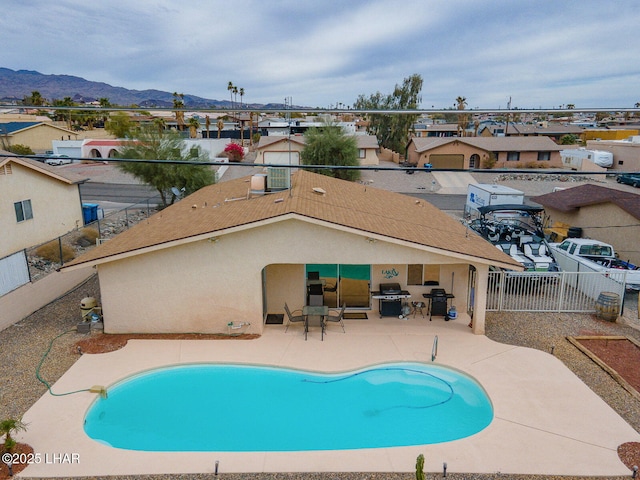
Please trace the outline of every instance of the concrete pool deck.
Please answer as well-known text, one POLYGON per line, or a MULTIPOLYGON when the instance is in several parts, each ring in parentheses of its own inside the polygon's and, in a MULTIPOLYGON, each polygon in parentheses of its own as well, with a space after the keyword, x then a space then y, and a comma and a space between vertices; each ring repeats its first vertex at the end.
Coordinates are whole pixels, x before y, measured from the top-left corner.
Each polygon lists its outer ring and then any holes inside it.
MULTIPOLYGON (((631 472, 618 458, 617 447, 624 442, 640 442, 640 435, 553 355, 536 350, 497 343, 486 337, 472 334, 464 317, 446 323, 440 318, 378 319, 377 315, 369 320, 345 320, 346 334, 336 325, 329 325, 324 341, 320 341, 320 331, 312 329, 306 342, 300 325, 292 325, 285 335, 283 325, 266 325, 262 336, 254 340, 132 340, 122 350, 102 355, 84 355, 52 386, 55 394, 101 385, 108 386, 128 376, 150 369, 169 365, 204 362, 258 364, 328 372, 349 370, 374 364, 398 361, 430 362, 434 337, 438 336, 438 354, 434 363, 460 369, 477 379, 487 391, 494 408, 494 420, 486 429, 468 438, 441 444, 363 450, 283 452, 143 452, 115 449, 91 440, 83 431, 83 417, 97 395, 87 392, 65 396, 44 395, 23 417, 29 429, 16 437, 29 445, 41 456, 41 463, 31 465, 20 474, 26 477, 59 477, 143 474, 212 473, 218 460, 220 473, 257 472, 415 472, 416 456, 425 455, 425 471, 439 472, 446 461, 450 472, 592 476, 627 476, 631 472)), ((340 408, 339 399, 332 399, 324 412, 310 412, 310 415, 331 415, 332 409, 340 408)), ((231 407, 221 415, 241 415, 231 407)), ((178 428, 172 424, 157 428, 178 428)))

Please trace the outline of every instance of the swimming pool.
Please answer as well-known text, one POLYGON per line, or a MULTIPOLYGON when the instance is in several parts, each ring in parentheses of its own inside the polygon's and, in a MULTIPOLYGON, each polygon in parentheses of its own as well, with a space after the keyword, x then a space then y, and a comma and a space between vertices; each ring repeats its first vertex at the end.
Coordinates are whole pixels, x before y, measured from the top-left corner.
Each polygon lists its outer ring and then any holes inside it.
POLYGON ((350 372, 327 374, 271 367, 244 365, 200 364, 168 367, 145 372, 123 380, 108 389, 108 398, 97 398, 86 413, 84 428, 88 436, 97 441, 122 449, 153 451, 286 451, 330 450, 390 447, 440 443, 470 436, 484 429, 493 420, 493 408, 485 391, 474 379, 458 371, 433 364, 396 363, 373 366, 350 372))

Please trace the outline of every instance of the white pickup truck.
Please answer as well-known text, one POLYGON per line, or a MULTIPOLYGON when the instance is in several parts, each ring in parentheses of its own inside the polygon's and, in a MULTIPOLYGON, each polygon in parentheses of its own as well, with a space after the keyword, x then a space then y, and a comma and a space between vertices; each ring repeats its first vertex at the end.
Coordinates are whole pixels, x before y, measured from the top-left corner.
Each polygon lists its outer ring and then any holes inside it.
POLYGON ((569 238, 560 243, 550 243, 549 248, 558 260, 559 255, 574 259, 580 264, 590 268, 591 270, 605 272, 609 271, 614 272, 626 271, 625 289, 629 290, 640 291, 640 267, 616 258, 614 250, 612 246, 606 243, 591 239, 577 238, 569 238))

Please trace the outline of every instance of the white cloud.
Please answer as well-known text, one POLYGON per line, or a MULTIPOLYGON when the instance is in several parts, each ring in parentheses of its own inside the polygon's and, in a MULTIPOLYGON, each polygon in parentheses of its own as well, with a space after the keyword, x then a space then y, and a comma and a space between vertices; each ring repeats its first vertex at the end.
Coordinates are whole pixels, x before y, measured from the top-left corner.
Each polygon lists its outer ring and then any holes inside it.
POLYGON ((635 52, 639 51, 640 39, 635 33, 640 17, 635 0, 604 2, 597 0, 496 0, 490 3, 467 0, 402 1, 367 0, 304 2, 289 0, 276 2, 205 0, 177 3, 170 0, 89 2, 82 0, 5 0, 0 23, 5 45, 11 45, 3 53, 3 67, 74 75, 127 88, 175 91, 217 99, 228 99, 227 81, 246 88, 245 102, 279 102, 290 95, 298 105, 325 106, 339 102, 351 105, 359 94, 388 93, 409 74, 418 73, 424 77, 423 107, 450 107, 457 96, 466 96, 470 106, 484 108, 504 107, 510 95, 516 107, 550 107, 573 102, 577 106, 631 106, 640 100, 636 91, 639 76, 635 52))

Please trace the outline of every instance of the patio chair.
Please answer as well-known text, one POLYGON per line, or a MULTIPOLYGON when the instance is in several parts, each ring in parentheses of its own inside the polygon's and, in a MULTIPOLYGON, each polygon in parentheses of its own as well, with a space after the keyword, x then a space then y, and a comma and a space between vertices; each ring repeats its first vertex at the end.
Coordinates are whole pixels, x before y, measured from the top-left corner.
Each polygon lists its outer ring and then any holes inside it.
POLYGON ((304 323, 305 319, 304 315, 302 315, 302 310, 296 310, 292 313, 289 308, 287 304, 285 302, 284 308, 288 318, 288 322, 286 327, 285 330, 285 334, 291 324, 291 323, 300 322, 304 323), (299 312, 299 314, 296 313, 299 312))
POLYGON ((325 320, 327 322, 331 322, 340 323, 341 326, 343 330, 343 333, 346 333, 344 326, 343 320, 343 316, 346 308, 346 304, 345 302, 339 311, 338 311, 337 315, 332 315, 331 312, 327 316, 325 320))

